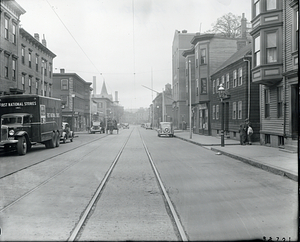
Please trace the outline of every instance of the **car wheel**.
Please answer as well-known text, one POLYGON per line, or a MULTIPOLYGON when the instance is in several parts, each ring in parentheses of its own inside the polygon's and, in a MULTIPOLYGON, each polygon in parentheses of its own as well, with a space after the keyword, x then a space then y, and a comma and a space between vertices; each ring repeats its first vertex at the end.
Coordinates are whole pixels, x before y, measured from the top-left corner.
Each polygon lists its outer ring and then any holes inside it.
POLYGON ((56 147, 59 147, 60 145, 60 133, 58 132, 56 132, 56 147))
POLYGON ((22 137, 19 137, 18 140, 17 147, 17 151, 19 155, 25 155, 27 151, 27 144, 26 139, 23 135, 22 137))

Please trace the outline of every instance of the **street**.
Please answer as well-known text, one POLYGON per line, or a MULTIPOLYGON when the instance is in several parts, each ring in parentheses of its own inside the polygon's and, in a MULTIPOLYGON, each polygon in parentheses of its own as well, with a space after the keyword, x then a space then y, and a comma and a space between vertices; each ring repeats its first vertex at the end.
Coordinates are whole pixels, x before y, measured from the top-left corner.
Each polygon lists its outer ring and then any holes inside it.
POLYGON ((297 240, 298 232, 298 183, 292 180, 265 171, 225 156, 219 156, 211 151, 176 138, 166 137, 158 137, 156 130, 147 130, 137 126, 131 126, 130 129, 121 129, 119 133, 110 135, 81 133, 74 140, 53 149, 46 149, 42 145, 33 148, 26 156, 19 156, 16 152, 0 156, 0 223, 1 231, 0 240, 68 240, 100 184, 105 183, 83 224, 76 235, 77 240, 183 240, 162 190, 165 189, 175 209, 188 240, 236 240, 267 239, 293 241, 297 240), (153 168, 145 151, 147 148, 162 182, 163 188, 159 184, 153 168), (112 168, 106 182, 105 177, 112 168), (113 161, 117 162, 112 166, 113 161))

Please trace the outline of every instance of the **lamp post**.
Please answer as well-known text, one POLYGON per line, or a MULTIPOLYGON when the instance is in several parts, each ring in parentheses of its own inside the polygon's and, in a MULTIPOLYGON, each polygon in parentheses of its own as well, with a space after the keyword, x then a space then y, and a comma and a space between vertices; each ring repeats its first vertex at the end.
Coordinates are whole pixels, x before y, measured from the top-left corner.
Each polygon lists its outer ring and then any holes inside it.
POLYGON ((221 83, 218 89, 218 94, 220 98, 221 102, 221 147, 222 147, 226 146, 224 144, 224 104, 223 100, 225 96, 225 89, 223 85, 223 83, 221 83))
POLYGON ((75 125, 74 116, 74 112, 75 108, 74 110, 75 102, 74 104, 75 98, 75 94, 72 94, 72 130, 74 133, 75 129, 74 131, 75 126, 74 123, 75 125))
POLYGON ((192 106, 191 101, 191 60, 189 60, 189 118, 190 134, 190 139, 192 139, 192 111, 191 104, 192 106))

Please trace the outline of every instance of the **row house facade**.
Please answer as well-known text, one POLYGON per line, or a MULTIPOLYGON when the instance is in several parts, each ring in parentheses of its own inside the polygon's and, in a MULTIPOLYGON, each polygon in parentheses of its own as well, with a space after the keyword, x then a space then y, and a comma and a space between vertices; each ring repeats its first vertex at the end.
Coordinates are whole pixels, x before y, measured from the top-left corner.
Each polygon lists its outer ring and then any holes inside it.
POLYGON ((221 123, 222 119, 221 114, 224 118, 224 132, 225 137, 240 140, 240 125, 244 123, 245 119, 248 118, 251 123, 254 132, 252 137, 252 141, 259 141, 260 120, 259 111, 259 85, 251 81, 251 74, 252 48, 251 44, 248 44, 234 54, 227 60, 212 74, 210 86, 211 92, 211 111, 212 115, 211 124, 211 131, 213 136, 216 136, 220 135, 221 129, 221 123), (225 89, 225 96, 221 104, 218 89, 221 83, 225 89))
POLYGON ((19 74, 18 76, 19 68, 19 32, 20 16, 26 12, 17 2, 13 1, 0 1, 0 84, 1 88, 0 91, 0 95, 6 95, 12 93, 22 93, 22 90, 18 90, 20 79, 19 74))
POLYGON ((191 48, 191 41, 195 34, 196 33, 189 33, 185 30, 180 31, 176 30, 174 36, 172 46, 172 89, 173 105, 172 103, 173 113, 172 112, 173 117, 172 119, 175 128, 181 129, 184 122, 188 123, 189 117, 187 105, 186 100, 187 100, 186 85, 186 77, 185 79, 186 71, 186 64, 185 58, 182 54, 184 51, 191 48))
POLYGON ((153 114, 153 127, 158 127, 160 122, 164 121, 167 122, 172 122, 173 120, 173 114, 174 116, 172 105, 174 104, 174 100, 172 97, 172 93, 171 84, 166 84, 165 86, 165 90, 162 92, 157 94, 153 101, 153 109, 154 107, 153 114))
POLYGON ((299 44, 298 21, 298 0, 252 0, 252 30, 251 34, 253 39, 252 53, 253 59, 252 78, 253 82, 260 84, 260 139, 262 143, 275 147, 281 147, 296 144, 298 135, 299 88, 298 79, 298 48, 299 44))
MULTIPOLYGON (((224 37, 217 34, 196 34, 191 41, 192 48, 183 52, 183 56, 187 58, 185 63, 186 69, 186 83, 188 83, 189 75, 189 62, 193 61, 191 71, 193 76, 192 77, 192 102, 193 110, 192 114, 193 128, 194 133, 207 135, 211 135, 211 101, 210 103, 211 96, 210 81, 210 77, 218 67, 220 67, 222 63, 234 54, 237 50, 239 46, 238 39, 224 37), (194 51, 194 57, 190 54, 194 51)), ((186 94, 190 91, 186 88, 186 94)))
POLYGON ((20 28, 19 33, 19 51, 20 55, 18 59, 18 75, 21 80, 18 84, 17 88, 22 90, 25 94, 37 94, 43 96, 47 96, 51 97, 53 93, 53 60, 56 56, 53 52, 48 49, 45 38, 40 42, 39 34, 35 33, 34 37, 22 28, 20 28))
POLYGON ((63 107, 62 112, 63 121, 71 124, 75 131, 83 131, 90 127, 91 120, 90 109, 91 103, 90 105, 91 90, 91 82, 87 82, 75 73, 65 73, 65 69, 61 69, 59 73, 53 73, 53 97, 58 98, 62 100, 63 107))

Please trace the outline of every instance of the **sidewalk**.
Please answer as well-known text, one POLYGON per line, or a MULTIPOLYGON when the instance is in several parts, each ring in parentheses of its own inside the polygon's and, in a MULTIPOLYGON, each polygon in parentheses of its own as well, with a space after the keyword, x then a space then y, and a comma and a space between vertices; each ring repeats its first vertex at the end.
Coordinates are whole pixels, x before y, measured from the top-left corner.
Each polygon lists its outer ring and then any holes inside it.
POLYGON ((244 146, 240 145, 238 140, 229 139, 225 139, 225 146, 221 148, 221 139, 217 137, 212 136, 208 136, 196 134, 192 134, 192 138, 190 140, 190 132, 188 131, 175 130, 175 137, 176 137, 211 150, 218 154, 222 154, 239 160, 246 163, 276 174, 286 177, 295 181, 298 181, 298 162, 297 153, 284 152, 277 148, 269 147, 258 144, 260 143, 255 143, 252 145, 246 145, 244 146))

